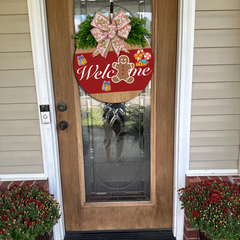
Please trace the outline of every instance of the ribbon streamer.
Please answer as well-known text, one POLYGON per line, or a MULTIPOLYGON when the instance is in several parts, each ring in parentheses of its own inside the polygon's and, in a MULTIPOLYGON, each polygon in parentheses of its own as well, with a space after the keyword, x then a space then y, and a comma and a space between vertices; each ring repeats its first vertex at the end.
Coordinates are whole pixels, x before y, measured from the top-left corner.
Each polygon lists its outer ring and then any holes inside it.
POLYGON ((100 54, 104 57, 106 58, 110 49, 111 45, 116 53, 118 57, 120 53, 120 51, 125 51, 123 52, 129 53, 122 39, 120 38, 127 39, 131 29, 131 26, 128 24, 131 22, 130 20, 126 15, 122 9, 112 20, 112 24, 111 25, 109 19, 105 16, 98 12, 96 12, 96 13, 92 22, 91 21, 91 26, 95 27, 90 31, 98 43, 97 47, 94 53, 93 52, 93 57, 97 56, 100 54))

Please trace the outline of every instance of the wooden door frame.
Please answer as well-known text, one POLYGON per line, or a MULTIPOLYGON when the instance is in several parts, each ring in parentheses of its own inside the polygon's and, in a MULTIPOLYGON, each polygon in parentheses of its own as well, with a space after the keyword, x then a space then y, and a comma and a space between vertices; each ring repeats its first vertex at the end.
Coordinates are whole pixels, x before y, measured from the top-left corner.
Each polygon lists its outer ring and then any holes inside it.
MULTIPOLYGON (((177 79, 176 96, 175 133, 174 176, 174 188, 173 231, 178 240, 182 239, 183 233, 183 211, 180 211, 180 204, 176 192, 177 189, 185 185, 185 175, 188 169, 189 161, 189 145, 190 125, 191 101, 191 92, 193 57, 194 35, 195 5, 195 1, 179 0, 178 39, 177 79)), ((49 178, 50 190, 56 197, 62 206, 62 197, 58 148, 58 144, 56 128, 56 117, 53 90, 49 47, 48 32, 45 0, 35 0, 37 1, 28 0, 28 5, 30 24, 32 48, 33 48, 33 57, 37 92, 38 104, 50 104, 52 123, 47 125, 40 123, 42 142, 43 159, 44 163, 44 173, 49 178)), ((54 228, 54 235, 55 239, 63 239, 65 234, 64 219, 64 215, 59 223, 54 228)))
POLYGON ((154 54, 155 64, 151 86, 151 184, 151 197, 149 201, 116 202, 109 202, 87 203, 85 195, 84 161, 81 116, 79 96, 79 87, 73 69, 73 54, 75 50, 75 39, 71 37, 75 34, 74 17, 74 2, 70 0, 65 1, 57 0, 46 0, 49 33, 50 49, 54 91, 55 91, 55 109, 60 102, 65 102, 68 106, 67 111, 62 112, 58 110, 56 115, 58 123, 65 119, 69 124, 68 130, 63 131, 58 127, 58 134, 61 174, 63 193, 65 221, 67 231, 112 230, 126 229, 172 228, 173 194, 174 145, 175 92, 176 74, 177 39, 178 5, 178 0, 152 0, 152 47, 154 54))

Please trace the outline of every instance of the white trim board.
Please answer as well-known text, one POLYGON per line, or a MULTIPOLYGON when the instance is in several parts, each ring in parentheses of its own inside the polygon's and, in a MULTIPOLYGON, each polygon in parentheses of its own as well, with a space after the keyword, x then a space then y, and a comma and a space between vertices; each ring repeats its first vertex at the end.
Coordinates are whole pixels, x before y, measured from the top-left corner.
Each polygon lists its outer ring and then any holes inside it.
POLYGON ((41 180, 46 180, 48 179, 46 175, 44 174, 0 174, 0 181, 23 181, 34 180, 32 181, 41 180))
POLYGON ((188 177, 195 176, 228 176, 239 175, 239 173, 237 169, 222 169, 218 170, 212 169, 214 170, 188 170, 186 174, 188 177))
MULTIPOLYGON (((59 240, 63 240, 65 235, 65 230, 63 210, 63 204, 61 183, 59 158, 58 141, 56 126, 56 118, 54 96, 52 80, 52 76, 50 55, 46 9, 46 4, 45 0, 27 0, 29 17, 31 41, 33 58, 34 70, 37 94, 38 105, 49 105, 51 122, 50 124, 42 124, 40 119, 40 127, 44 170, 44 174, 49 178, 49 191, 55 195, 55 199, 60 203, 61 207, 62 216, 57 225, 54 226, 54 239, 59 240)), ((40 112, 38 108, 39 114, 39 120, 40 118, 40 112)))
POLYGON ((177 64, 176 84, 175 119, 174 155, 174 176, 173 199, 173 233, 177 240, 183 240, 184 212, 181 208, 181 204, 178 198, 177 190, 185 186, 185 176, 189 169, 190 135, 191 113, 192 82, 193 70, 194 40, 195 12, 195 0, 179 0, 179 8, 178 31, 178 41, 177 64))

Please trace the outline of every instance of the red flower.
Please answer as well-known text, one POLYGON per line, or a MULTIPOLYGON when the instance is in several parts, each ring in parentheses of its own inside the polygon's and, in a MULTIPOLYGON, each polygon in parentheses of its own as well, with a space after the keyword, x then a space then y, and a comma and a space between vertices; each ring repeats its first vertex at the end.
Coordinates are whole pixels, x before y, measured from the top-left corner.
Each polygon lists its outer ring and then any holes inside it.
POLYGON ((220 197, 218 194, 212 193, 211 196, 216 198, 220 197))
POLYGON ((211 196, 210 200, 213 202, 218 202, 218 199, 212 196, 211 196))
POLYGON ((30 220, 27 224, 28 227, 32 226, 32 222, 30 220))
POLYGON ((40 204, 38 207, 38 209, 44 209, 45 207, 45 205, 44 204, 40 204))
POLYGON ((10 212, 14 212, 15 210, 13 207, 10 211, 10 212))
POLYGON ((43 218, 47 218, 47 216, 46 215, 42 215, 43 218))
POLYGON ((193 212, 192 210, 192 215, 197 218, 198 218, 200 214, 199 211, 195 210, 193 212))
POLYGON ((233 198, 229 197, 228 196, 227 200, 231 201, 235 200, 233 198))

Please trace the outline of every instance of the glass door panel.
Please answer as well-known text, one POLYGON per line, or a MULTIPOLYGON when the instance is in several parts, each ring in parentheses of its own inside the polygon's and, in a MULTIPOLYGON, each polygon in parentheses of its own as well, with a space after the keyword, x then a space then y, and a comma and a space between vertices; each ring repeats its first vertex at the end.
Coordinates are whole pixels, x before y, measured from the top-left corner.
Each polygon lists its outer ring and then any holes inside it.
MULTIPOLYGON (((140 95, 130 101, 116 104, 104 103, 96 100, 90 96, 80 87, 80 96, 82 127, 83 148, 84 162, 85 188, 86 202, 133 201, 150 201, 150 126, 151 104, 151 82, 140 95)), ((151 32, 152 10, 151 0, 139 1, 123 1, 114 1, 114 8, 116 13, 123 9, 128 16, 134 16, 146 19, 145 27, 151 32)), ((109 11, 109 0, 97 1, 90 1, 74 0, 74 12, 75 30, 77 33, 79 24, 86 19, 86 15, 93 15, 97 10, 108 17, 109 11)), ((151 44, 151 36, 147 39, 151 44)))

